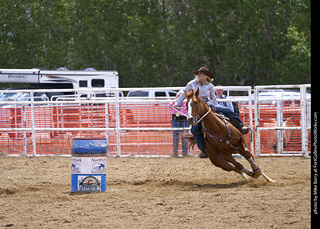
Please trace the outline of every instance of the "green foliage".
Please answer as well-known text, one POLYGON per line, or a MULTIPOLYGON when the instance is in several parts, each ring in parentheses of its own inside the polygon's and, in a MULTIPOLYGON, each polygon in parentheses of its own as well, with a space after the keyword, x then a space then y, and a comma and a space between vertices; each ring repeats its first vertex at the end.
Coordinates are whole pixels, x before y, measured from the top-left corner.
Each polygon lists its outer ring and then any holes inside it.
POLYGON ((124 78, 124 86, 182 86, 193 77, 191 71, 205 65, 215 73, 214 84, 231 85, 286 84, 311 83, 310 61, 311 39, 311 0, 280 1, 276 0, 261 0, 257 1, 247 0, 206 1, 202 0, 132 0, 122 1, 100 0, 2 0, 0 4, 0 68, 22 68, 43 67, 47 69, 53 69, 63 66, 73 69, 83 69, 87 67, 93 67, 99 70, 105 70, 107 62, 112 69, 113 63, 117 63, 117 69, 124 78))

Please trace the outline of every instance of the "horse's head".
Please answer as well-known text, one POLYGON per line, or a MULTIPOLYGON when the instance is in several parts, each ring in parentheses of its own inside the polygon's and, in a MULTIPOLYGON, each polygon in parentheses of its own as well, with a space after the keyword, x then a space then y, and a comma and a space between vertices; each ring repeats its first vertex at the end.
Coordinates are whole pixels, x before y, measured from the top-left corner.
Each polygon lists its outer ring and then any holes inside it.
POLYGON ((193 125, 197 124, 200 119, 201 111, 201 110, 203 107, 203 103, 201 103, 201 100, 198 95, 199 95, 199 87, 195 93, 193 89, 190 90, 192 91, 185 92, 185 96, 187 97, 187 103, 188 115, 187 120, 189 125, 193 125))

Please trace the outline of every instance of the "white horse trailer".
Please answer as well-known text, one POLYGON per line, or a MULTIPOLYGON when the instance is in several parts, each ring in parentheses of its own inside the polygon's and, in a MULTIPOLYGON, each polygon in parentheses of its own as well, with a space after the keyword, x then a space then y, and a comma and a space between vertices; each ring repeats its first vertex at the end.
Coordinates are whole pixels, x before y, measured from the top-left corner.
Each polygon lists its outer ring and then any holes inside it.
MULTIPOLYGON (((72 89, 87 88, 119 88, 119 76, 117 71, 69 71, 51 70, 29 69, 0 69, 0 82, 5 83, 19 83, 42 84, 45 88, 45 84, 49 84, 58 86, 59 84, 62 86, 68 84, 72 84, 72 89)), ((60 87, 54 88, 59 89, 60 87)))

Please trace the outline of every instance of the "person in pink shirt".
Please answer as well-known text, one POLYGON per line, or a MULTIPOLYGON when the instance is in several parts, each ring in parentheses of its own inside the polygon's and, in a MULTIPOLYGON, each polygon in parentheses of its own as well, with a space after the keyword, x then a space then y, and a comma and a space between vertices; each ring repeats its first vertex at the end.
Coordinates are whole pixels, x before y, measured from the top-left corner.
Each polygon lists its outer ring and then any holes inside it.
MULTIPOLYGON (((184 128, 189 127, 189 126, 186 119, 187 115, 188 114, 186 109, 187 107, 184 101, 180 106, 180 107, 185 109, 174 109, 172 108, 175 103, 176 102, 170 102, 168 106, 172 111, 172 117, 171 124, 172 128, 184 128)), ((173 156, 177 157, 178 155, 179 142, 180 134, 187 132, 186 130, 173 130, 173 156)), ((182 155, 183 157, 188 155, 188 141, 185 139, 181 139, 182 143, 182 155)), ((182 93, 185 91, 181 90, 177 93, 176 99, 182 93)))

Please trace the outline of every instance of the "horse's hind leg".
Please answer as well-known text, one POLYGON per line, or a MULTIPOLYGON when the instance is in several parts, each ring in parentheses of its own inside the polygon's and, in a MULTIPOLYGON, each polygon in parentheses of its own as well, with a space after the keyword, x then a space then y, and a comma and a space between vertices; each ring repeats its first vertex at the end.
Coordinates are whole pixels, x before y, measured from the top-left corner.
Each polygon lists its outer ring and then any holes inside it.
POLYGON ((216 166, 221 168, 226 171, 234 171, 238 173, 247 181, 248 181, 248 178, 242 171, 237 168, 232 164, 228 162, 225 158, 218 154, 213 153, 209 153, 209 158, 212 163, 216 166))
POLYGON ((241 164, 235 160, 231 154, 225 154, 223 155, 226 160, 231 163, 241 172, 239 172, 242 176, 243 172, 248 175, 250 176, 254 176, 252 175, 254 174, 252 170, 247 169, 241 164))
POLYGON ((218 154, 213 153, 209 153, 209 158, 212 163, 216 166, 221 168, 226 171, 234 171, 239 173, 239 170, 234 166, 226 161, 225 158, 218 154))

